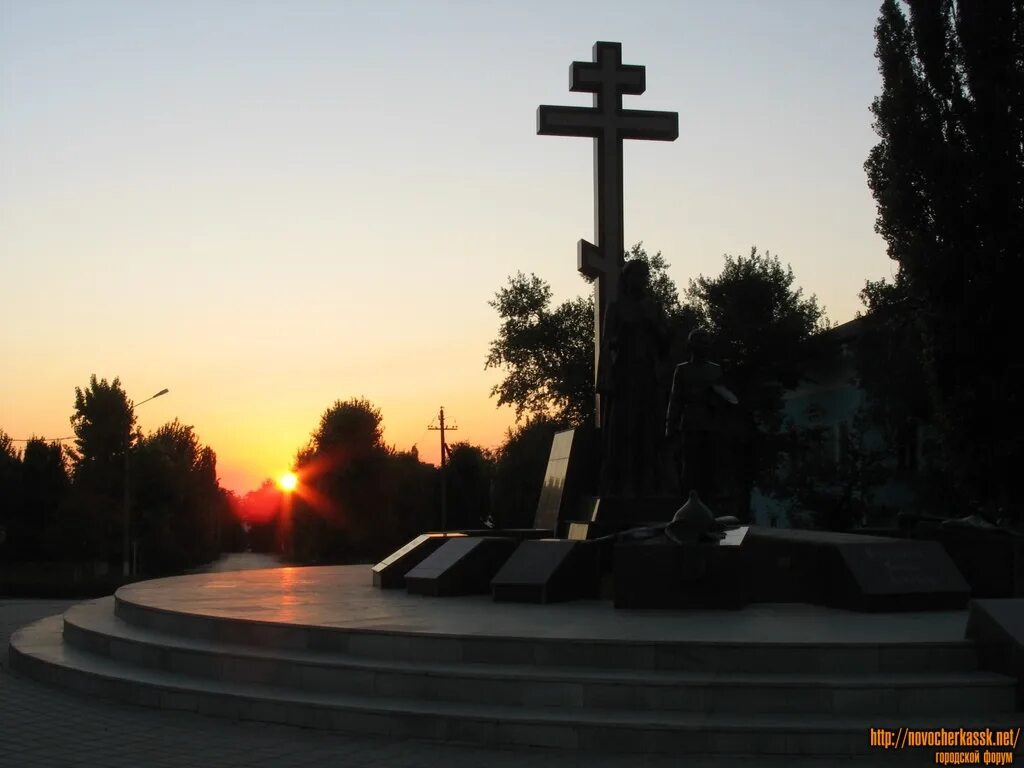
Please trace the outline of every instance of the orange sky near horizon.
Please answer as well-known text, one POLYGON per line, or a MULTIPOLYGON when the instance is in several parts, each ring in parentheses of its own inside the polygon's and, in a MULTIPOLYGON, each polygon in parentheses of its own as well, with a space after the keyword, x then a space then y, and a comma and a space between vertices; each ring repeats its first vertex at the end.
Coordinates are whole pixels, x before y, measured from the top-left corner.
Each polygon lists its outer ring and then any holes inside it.
POLYGON ((441 405, 459 430, 448 438, 494 448, 514 421, 488 394, 502 374, 483 366, 499 320, 487 302, 515 271, 534 272, 551 284, 556 303, 589 290, 575 270, 576 241, 594 238, 591 141, 535 135, 537 104, 589 104, 588 95, 568 93, 566 72, 572 60, 589 60, 595 39, 622 41, 624 62, 647 66, 647 93, 625 99, 625 107, 680 112, 680 138, 673 143, 631 141, 625 147, 626 242, 664 253, 680 290, 695 276, 719 274, 723 254, 746 254, 754 243, 790 263, 804 292, 817 294, 834 322, 853 318, 864 281, 892 275, 862 167, 874 140, 868 107, 880 88, 872 36, 879 2, 691 2, 660 0, 624 4, 610 0, 497 3, 296 0, 292 2, 69 2, 0 0, 0 307, 0 428, 15 438, 69 436, 75 387, 86 387, 90 374, 120 381, 136 403, 166 386, 171 393, 138 408, 144 432, 177 418, 217 452, 221 483, 240 494, 285 471, 333 401, 364 396, 383 411, 385 442, 437 463, 439 433, 426 430, 441 405))

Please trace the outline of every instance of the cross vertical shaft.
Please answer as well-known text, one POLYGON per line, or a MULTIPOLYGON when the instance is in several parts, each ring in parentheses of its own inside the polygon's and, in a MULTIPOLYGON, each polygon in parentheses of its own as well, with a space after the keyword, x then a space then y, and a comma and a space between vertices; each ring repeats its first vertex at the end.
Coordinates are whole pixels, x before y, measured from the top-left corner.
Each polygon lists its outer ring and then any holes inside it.
MULTIPOLYGON (((595 227, 596 245, 581 239, 578 245, 578 269, 586 278, 594 280, 595 299, 594 368, 596 380, 600 364, 602 325, 607 307, 615 300, 624 254, 623 139, 636 139, 673 141, 678 137, 678 113, 622 109, 622 94, 639 95, 645 91, 645 67, 621 64, 621 43, 598 42, 593 46, 593 62, 573 62, 570 68, 570 91, 593 93, 592 108, 541 105, 537 110, 538 134, 547 135, 592 137, 594 141, 595 227)), ((600 393, 595 393, 595 418, 598 428, 602 423, 600 393)))

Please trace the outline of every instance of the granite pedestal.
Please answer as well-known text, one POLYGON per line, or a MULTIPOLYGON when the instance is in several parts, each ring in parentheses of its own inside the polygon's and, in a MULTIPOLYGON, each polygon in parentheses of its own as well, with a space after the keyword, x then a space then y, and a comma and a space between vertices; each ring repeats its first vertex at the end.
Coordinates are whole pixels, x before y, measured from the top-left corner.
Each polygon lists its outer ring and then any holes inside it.
POLYGON ((676 544, 661 537, 646 540, 621 542, 614 546, 614 604, 616 608, 740 608, 748 602, 747 567, 743 545, 747 527, 728 532, 726 539, 718 543, 676 544))

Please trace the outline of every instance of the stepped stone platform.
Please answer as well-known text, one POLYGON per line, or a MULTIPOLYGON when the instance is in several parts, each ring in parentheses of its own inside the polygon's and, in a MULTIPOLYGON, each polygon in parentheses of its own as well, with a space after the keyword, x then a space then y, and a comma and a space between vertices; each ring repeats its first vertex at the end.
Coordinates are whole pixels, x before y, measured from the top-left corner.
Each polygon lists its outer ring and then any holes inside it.
POLYGON ((147 706, 361 733, 503 745, 639 753, 852 755, 870 752, 871 727, 1020 727, 1024 714, 1015 711, 1013 678, 979 670, 974 644, 964 638, 967 611, 865 614, 802 604, 756 604, 734 612, 692 610, 619 612, 598 600, 555 605, 494 603, 488 595, 435 599, 374 588, 369 565, 199 574, 138 583, 17 631, 10 640, 10 664, 18 673, 89 694, 147 706))

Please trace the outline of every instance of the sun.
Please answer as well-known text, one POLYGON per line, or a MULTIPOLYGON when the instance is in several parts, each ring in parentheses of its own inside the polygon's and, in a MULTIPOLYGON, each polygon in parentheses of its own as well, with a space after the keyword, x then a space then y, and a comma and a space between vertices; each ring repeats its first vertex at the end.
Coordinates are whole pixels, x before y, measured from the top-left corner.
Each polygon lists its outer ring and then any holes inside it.
POLYGON ((278 484, 281 489, 286 492, 290 492, 294 490, 298 483, 298 478, 293 472, 286 472, 280 476, 278 480, 278 484))

